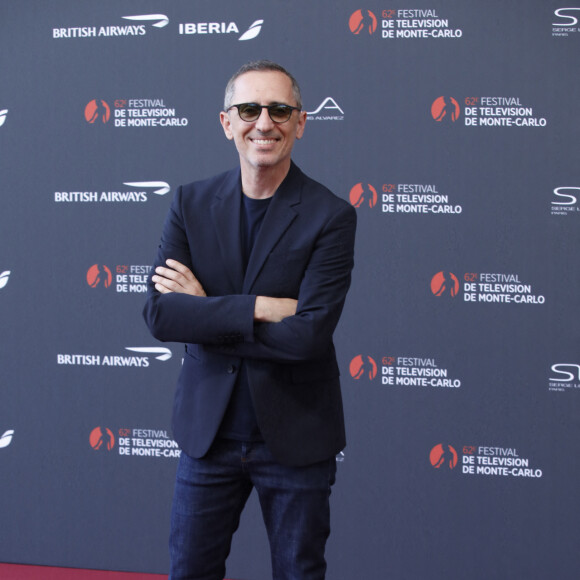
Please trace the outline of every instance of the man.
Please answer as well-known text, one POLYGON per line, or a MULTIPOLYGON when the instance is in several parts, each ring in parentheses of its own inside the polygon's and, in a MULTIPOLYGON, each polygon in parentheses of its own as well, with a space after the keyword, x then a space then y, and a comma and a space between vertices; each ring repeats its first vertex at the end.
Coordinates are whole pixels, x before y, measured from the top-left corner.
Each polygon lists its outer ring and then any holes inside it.
POLYGON ((332 339, 350 283, 356 222, 355 209, 318 183, 306 177, 290 159, 294 142, 303 135, 306 120, 297 83, 285 69, 267 60, 245 65, 229 81, 220 120, 227 138, 235 142, 241 167, 206 180, 178 188, 164 227, 144 314, 152 334, 159 340, 184 342, 186 352, 176 391, 173 420, 174 437, 182 448, 172 509, 170 547, 172 579, 221 580, 225 573, 225 562, 241 512, 252 489, 256 487, 270 543, 273 575, 276 580, 321 580, 325 575, 324 549, 329 532, 329 498, 336 471, 335 455, 345 446, 344 425, 337 362, 332 339))

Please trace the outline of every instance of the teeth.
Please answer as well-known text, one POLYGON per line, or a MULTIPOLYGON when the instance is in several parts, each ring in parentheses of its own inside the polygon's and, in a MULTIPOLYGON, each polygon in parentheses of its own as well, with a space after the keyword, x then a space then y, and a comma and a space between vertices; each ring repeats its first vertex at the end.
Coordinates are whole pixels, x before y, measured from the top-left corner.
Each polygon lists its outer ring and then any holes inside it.
POLYGON ((269 144, 274 143, 277 141, 273 139, 266 140, 268 139, 253 139, 254 143, 259 144, 269 144))

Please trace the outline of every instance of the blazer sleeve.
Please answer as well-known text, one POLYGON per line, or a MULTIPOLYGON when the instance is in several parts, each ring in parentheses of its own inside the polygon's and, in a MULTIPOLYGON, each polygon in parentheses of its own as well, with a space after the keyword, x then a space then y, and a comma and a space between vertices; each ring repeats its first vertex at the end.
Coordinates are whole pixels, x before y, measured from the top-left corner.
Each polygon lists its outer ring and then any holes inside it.
POLYGON ((316 241, 299 289, 297 313, 277 323, 255 323, 253 340, 248 342, 240 342, 221 349, 212 348, 232 355, 250 358, 270 360, 276 362, 290 362, 310 360, 328 356, 332 348, 332 336, 340 318, 351 280, 351 272, 354 265, 354 248, 356 225, 356 212, 351 206, 341 203, 338 209, 328 220, 316 241))
POLYGON ((143 314, 148 327, 155 338, 161 341, 207 344, 229 344, 242 341, 253 340, 254 334, 253 316, 256 296, 236 295, 197 297, 181 293, 160 294, 151 279, 156 266, 165 265, 167 259, 174 259, 184 264, 193 271, 190 249, 183 220, 182 203, 182 187, 177 190, 165 222, 161 239, 153 269, 148 280, 148 295, 143 314))

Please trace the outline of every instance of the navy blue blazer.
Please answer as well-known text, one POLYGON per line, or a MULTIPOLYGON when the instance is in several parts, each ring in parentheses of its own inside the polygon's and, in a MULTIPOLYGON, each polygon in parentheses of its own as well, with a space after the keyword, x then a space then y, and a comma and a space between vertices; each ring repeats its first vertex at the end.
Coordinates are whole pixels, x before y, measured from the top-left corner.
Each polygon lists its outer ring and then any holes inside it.
POLYGON ((226 410, 241 362, 245 358, 252 398, 259 427, 267 446, 280 464, 306 465, 332 457, 346 445, 338 368, 332 336, 339 319, 350 283, 353 261, 356 215, 354 208, 308 177, 294 163, 272 199, 244 274, 240 239, 241 177, 239 168, 209 179, 178 187, 165 223, 155 265, 163 265, 168 257, 188 265, 203 286, 208 297, 197 297, 180 293, 159 294, 150 279, 144 317, 154 337, 159 340, 185 343, 184 363, 178 380, 173 411, 173 434, 180 447, 192 457, 202 457, 211 446, 226 410), (298 299, 297 313, 278 323, 255 323, 253 317, 255 298, 259 295, 298 299))

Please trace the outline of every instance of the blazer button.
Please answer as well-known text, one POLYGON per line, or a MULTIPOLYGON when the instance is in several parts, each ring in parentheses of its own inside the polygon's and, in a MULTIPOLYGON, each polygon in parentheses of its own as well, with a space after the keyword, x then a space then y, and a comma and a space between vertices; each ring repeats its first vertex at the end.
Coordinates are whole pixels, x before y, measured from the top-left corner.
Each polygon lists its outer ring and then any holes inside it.
POLYGON ((232 374, 236 371, 236 367, 234 365, 230 364, 229 366, 228 364, 227 370, 228 374, 232 374))

